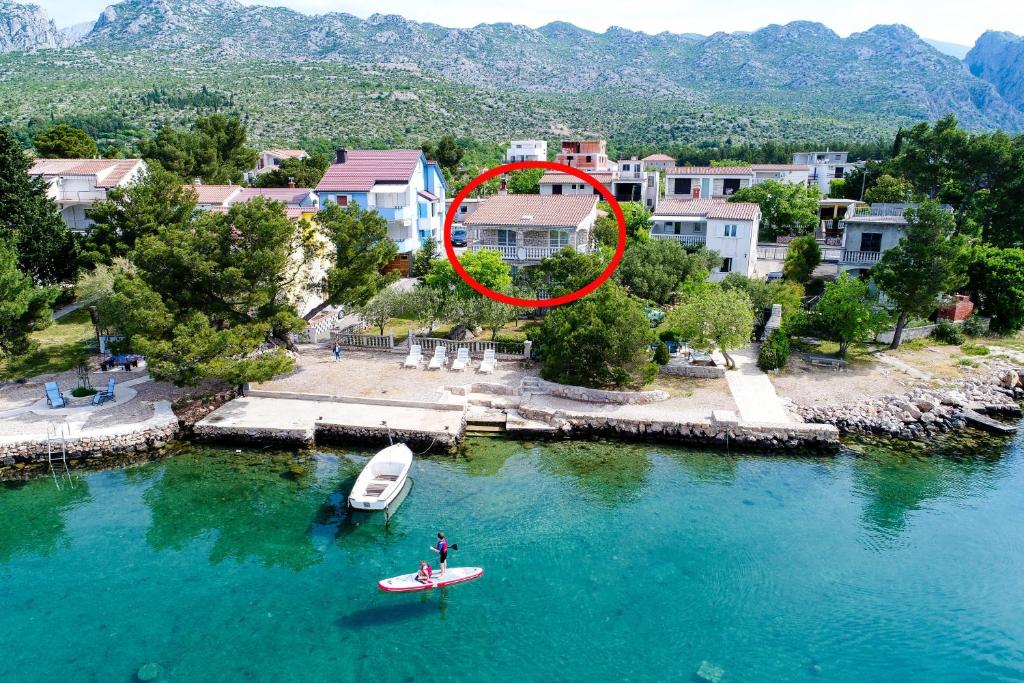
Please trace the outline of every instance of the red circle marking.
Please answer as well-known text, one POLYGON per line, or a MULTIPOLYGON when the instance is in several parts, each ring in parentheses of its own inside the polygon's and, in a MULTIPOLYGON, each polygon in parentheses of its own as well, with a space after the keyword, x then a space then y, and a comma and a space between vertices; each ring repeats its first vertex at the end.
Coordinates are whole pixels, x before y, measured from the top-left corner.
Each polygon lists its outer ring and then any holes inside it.
POLYGON ((593 291, 610 278, 618 266, 623 256, 626 242, 626 223, 621 207, 610 191, 594 177, 574 167, 547 161, 524 161, 501 165, 484 172, 467 184, 455 197, 445 219, 444 230, 444 244, 445 252, 456 273, 473 289, 483 295, 500 302, 517 306, 535 308, 561 305, 580 299, 593 291), (511 171, 532 168, 546 169, 571 175, 591 185, 610 205, 618 225, 618 241, 613 258, 606 268, 594 281, 571 293, 549 299, 528 299, 513 297, 494 291, 475 280, 464 268, 459 261, 451 241, 452 224, 458 208, 471 192, 486 181, 511 171))

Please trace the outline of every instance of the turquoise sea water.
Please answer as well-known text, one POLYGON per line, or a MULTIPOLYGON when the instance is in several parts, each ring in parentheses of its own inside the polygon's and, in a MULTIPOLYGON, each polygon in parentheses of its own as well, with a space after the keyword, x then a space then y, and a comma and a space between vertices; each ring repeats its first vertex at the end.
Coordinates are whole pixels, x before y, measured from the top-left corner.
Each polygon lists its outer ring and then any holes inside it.
POLYGON ((137 468, 80 475, 59 491, 49 478, 0 489, 0 680, 129 681, 148 663, 168 681, 310 680, 405 681, 691 680, 700 666, 727 681, 963 681, 1024 679, 1024 441, 985 445, 977 454, 919 456, 878 452, 811 459, 695 452, 658 446, 591 443, 528 444, 484 439, 470 443, 466 459, 418 458, 411 493, 387 531, 376 517, 355 524, 338 508, 367 454, 342 450, 309 456, 197 448, 137 468), (403 595, 380 593, 377 579, 415 570, 440 528, 460 547, 449 563, 485 566, 484 578, 445 590, 403 595))

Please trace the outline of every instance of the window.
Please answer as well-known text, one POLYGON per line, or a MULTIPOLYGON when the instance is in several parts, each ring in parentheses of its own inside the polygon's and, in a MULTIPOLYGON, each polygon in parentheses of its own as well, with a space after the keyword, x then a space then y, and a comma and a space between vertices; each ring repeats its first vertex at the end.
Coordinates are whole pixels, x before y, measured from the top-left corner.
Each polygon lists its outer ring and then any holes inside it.
POLYGON ((688 178, 676 178, 674 181, 674 194, 684 195, 688 195, 691 193, 692 179, 688 178))
POLYGON ((517 240, 515 231, 499 229, 497 232, 497 244, 500 246, 516 246, 517 240))
POLYGON ((557 230, 551 230, 549 233, 549 245, 553 248, 560 248, 569 246, 570 242, 568 232, 557 230))
POLYGON ((705 223, 695 223, 693 228, 693 232, 696 233, 703 233, 706 225, 705 223))
POLYGON ((737 237, 738 227, 736 224, 725 224, 724 227, 724 237, 737 237))
POLYGON ((728 257, 723 259, 723 263, 719 272, 726 273, 732 272, 733 263, 733 259, 728 257))
POLYGON ((881 243, 882 233, 863 233, 861 236, 861 251, 868 252, 881 252, 881 243))
POLYGON ((592 161, 592 156, 588 155, 586 157, 586 161, 587 163, 591 163, 592 161))
POLYGON ((552 187, 552 194, 557 195, 562 195, 563 193, 563 188, 561 184, 554 184, 552 187))
POLYGON ((843 178, 844 176, 844 167, 838 165, 835 169, 835 178, 843 178))

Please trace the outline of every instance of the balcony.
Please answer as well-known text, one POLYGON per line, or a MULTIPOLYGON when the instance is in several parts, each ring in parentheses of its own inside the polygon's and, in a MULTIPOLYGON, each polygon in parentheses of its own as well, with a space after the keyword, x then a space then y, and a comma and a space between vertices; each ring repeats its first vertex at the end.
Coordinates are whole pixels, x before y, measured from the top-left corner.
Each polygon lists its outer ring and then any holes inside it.
POLYGON ((415 208, 411 205, 394 207, 384 207, 378 206, 372 207, 376 212, 388 221, 410 221, 416 218, 416 213, 415 208))
POLYGON ((842 263, 865 264, 876 264, 880 259, 883 252, 863 251, 855 251, 847 250, 843 252, 842 263))
POLYGON ((525 261, 534 261, 538 262, 555 254, 562 250, 565 246, 558 247, 552 246, 503 245, 493 244, 485 244, 476 242, 470 245, 470 251, 476 252, 484 250, 497 251, 501 256, 503 260, 520 262, 525 261))
POLYGON ((685 234, 663 233, 657 233, 653 232, 649 234, 653 239, 666 240, 674 240, 679 242, 685 246, 703 246, 706 242, 706 236, 702 234, 685 234))

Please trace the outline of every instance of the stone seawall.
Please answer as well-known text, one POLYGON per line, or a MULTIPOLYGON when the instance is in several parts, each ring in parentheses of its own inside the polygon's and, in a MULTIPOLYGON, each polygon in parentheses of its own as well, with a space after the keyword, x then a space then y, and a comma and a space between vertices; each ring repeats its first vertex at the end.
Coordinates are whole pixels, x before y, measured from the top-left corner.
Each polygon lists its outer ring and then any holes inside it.
POLYGON ((988 414, 1009 417, 1020 417, 1021 411, 1017 401, 1024 400, 1024 387, 1021 383, 1021 371, 1008 367, 1001 367, 983 376, 961 379, 950 387, 941 389, 919 388, 902 395, 888 395, 873 399, 836 405, 808 406, 790 405, 791 410, 807 421, 834 425, 844 433, 858 433, 879 435, 904 440, 915 440, 965 428, 970 424, 978 426, 978 421, 973 418, 972 413, 988 414))
MULTIPOLYGON (((147 422, 90 431, 82 436, 73 434, 65 438, 69 466, 99 462, 105 459, 115 461, 123 456, 161 449, 179 433, 179 423, 168 401, 162 401, 154 405, 154 415, 147 422)), ((16 436, 0 437, 0 479, 16 477, 21 473, 48 468, 48 443, 35 438, 23 439, 16 436)), ((59 455, 62 443, 56 439, 52 444, 59 455)))
POLYGON ((556 427, 555 431, 538 431, 536 436, 603 436, 619 438, 662 441, 688 445, 703 445, 725 448, 778 451, 804 449, 833 450, 839 447, 839 430, 832 425, 791 423, 782 424, 766 423, 745 423, 734 421, 654 421, 583 415, 522 405, 518 411, 522 417, 556 427))

